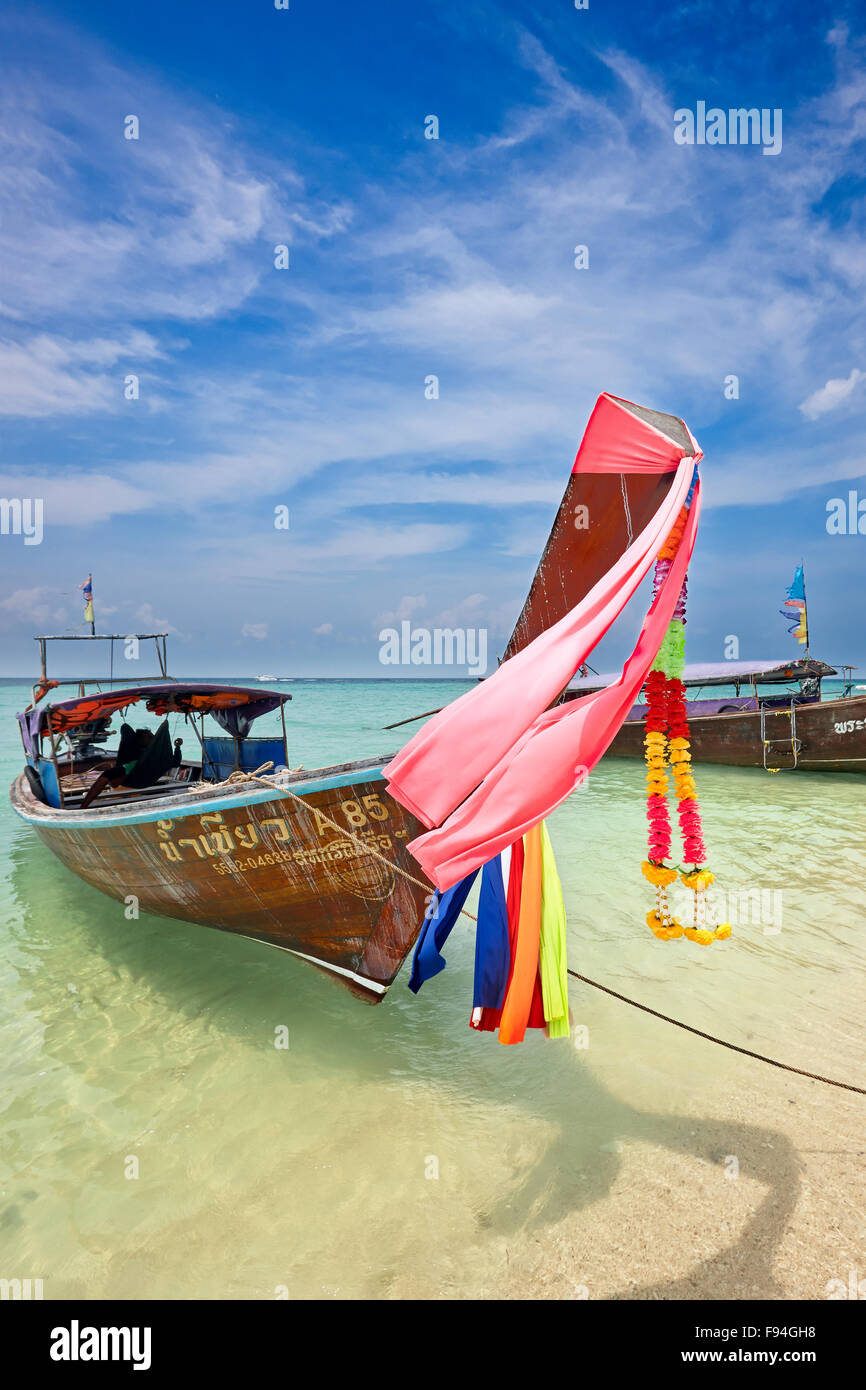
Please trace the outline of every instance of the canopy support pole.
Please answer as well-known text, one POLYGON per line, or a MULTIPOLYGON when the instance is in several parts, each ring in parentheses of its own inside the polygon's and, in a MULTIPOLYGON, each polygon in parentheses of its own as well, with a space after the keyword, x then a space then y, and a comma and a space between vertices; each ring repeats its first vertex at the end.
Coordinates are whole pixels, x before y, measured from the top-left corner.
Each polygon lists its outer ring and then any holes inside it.
POLYGON ((57 755, 56 745, 54 733, 51 722, 50 710, 46 709, 46 724, 49 735, 52 754, 52 762, 54 767, 57 783, 59 800, 61 809, 65 808, 65 800, 63 792, 57 755))
POLYGON ((201 767, 203 780, 205 775, 205 758, 206 758, 203 733, 204 733, 204 714, 201 715, 201 734, 196 725, 194 711, 189 711, 184 713, 184 721, 191 727, 201 746, 202 758, 202 762, 201 767))
POLYGON ((287 737, 285 717, 285 701, 280 700, 280 712, 282 728, 283 747, 285 764, 288 771, 289 765, 287 742, 287 737))

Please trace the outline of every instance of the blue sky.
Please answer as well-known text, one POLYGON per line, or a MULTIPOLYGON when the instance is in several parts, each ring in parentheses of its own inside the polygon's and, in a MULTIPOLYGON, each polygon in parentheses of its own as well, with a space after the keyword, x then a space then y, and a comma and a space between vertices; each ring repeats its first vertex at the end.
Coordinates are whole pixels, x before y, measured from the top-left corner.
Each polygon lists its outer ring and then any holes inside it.
MULTIPOLYGON (((638 4, 504 3, 292 0, 288 13, 263 0, 134 5, 0 4, 3 76, 0 328, 1 497, 44 497, 45 539, 39 547, 0 535, 2 674, 31 672, 34 631, 66 630, 82 620, 75 586, 92 570, 100 629, 170 628, 172 669, 181 674, 407 675, 379 664, 379 629, 408 616, 415 624, 489 628, 491 652, 502 648, 524 597, 594 399, 602 389, 684 416, 703 447, 705 511, 690 584, 690 659, 722 660, 726 635, 737 634, 742 658, 787 655, 794 647, 777 612, 798 560, 806 563, 814 655, 866 664, 862 602, 866 537, 827 535, 827 501, 855 490, 864 499, 866 45, 862 12, 850 4, 638 4), (697 104, 783 110, 783 150, 769 158, 756 146, 677 146, 672 113, 697 104), (273 529, 274 506, 290 507, 289 531, 273 529), (275 245, 290 246, 290 269, 274 269, 275 245), (574 270, 574 245, 589 246, 590 268, 574 270), (127 115, 139 116, 140 139, 122 138, 127 115), (140 377, 139 400, 123 399, 127 375, 140 377), (425 377, 439 377, 439 400, 425 400, 425 377), (439 117, 439 140, 423 138, 429 114, 439 117), (724 398, 727 375, 739 376, 739 399, 724 398)), ((599 658, 604 666, 625 653, 637 618, 630 612, 599 658)))

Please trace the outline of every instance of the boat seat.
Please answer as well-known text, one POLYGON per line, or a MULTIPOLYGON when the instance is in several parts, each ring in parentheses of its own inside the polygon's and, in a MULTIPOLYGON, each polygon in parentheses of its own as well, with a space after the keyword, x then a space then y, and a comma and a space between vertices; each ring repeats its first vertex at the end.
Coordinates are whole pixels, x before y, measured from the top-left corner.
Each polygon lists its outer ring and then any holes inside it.
MULTIPOLYGON (((109 805, 119 805, 166 795, 174 788, 186 790, 192 782, 200 779, 172 777, 168 776, 156 783, 142 788, 120 788, 116 791, 103 793, 89 810, 109 805)), ((64 809, 78 808, 86 793, 86 786, 69 795, 64 784, 64 809)))

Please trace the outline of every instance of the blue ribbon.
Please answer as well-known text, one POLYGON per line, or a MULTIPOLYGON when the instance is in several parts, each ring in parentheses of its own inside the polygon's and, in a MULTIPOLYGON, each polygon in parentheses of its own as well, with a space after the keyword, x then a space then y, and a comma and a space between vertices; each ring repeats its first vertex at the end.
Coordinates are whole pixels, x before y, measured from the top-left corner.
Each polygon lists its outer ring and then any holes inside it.
POLYGON ((501 856, 497 855, 483 867, 479 903, 476 944, 473 1007, 501 1008, 504 1001, 510 963, 510 950, 506 898, 502 872, 501 856))
POLYGON ((414 993, 418 992, 424 982, 445 969, 446 963, 440 952, 459 915, 478 872, 477 868, 441 896, 437 891, 428 907, 414 953, 411 974, 408 986, 414 993))

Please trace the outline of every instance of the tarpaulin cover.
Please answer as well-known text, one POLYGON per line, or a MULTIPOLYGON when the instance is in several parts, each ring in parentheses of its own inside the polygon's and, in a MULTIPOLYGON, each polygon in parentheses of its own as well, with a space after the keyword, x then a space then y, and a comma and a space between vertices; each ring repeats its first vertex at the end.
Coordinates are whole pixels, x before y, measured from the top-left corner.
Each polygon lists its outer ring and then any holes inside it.
MULTIPOLYGON (((695 663, 686 665, 682 678, 686 686, 728 685, 749 680, 754 677, 766 683, 783 683, 815 676, 831 676, 836 674, 835 669, 819 661, 804 661, 796 659, 785 661, 724 661, 720 663, 695 663)), ((616 678, 616 673, 602 673, 576 679, 569 684, 569 690, 586 692, 602 688, 616 678)))
POLYGON ((207 683, 153 682, 143 686, 97 692, 49 705, 38 705, 18 715, 26 750, 32 756, 38 756, 40 738, 46 730, 49 713, 53 732, 61 733, 144 701, 149 712, 162 716, 171 708, 186 712, 210 713, 229 734, 244 738, 255 719, 279 707, 281 703, 291 698, 289 694, 207 683))

